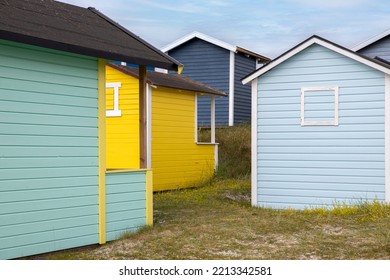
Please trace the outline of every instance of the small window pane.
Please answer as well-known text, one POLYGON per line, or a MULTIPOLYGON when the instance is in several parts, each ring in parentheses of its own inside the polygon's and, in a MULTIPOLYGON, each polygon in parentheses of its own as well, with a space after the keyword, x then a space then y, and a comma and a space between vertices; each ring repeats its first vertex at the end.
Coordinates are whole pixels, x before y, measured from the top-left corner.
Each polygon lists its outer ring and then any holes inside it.
POLYGON ((311 87, 309 88, 302 88, 301 93, 301 125, 338 125, 338 87, 311 87))

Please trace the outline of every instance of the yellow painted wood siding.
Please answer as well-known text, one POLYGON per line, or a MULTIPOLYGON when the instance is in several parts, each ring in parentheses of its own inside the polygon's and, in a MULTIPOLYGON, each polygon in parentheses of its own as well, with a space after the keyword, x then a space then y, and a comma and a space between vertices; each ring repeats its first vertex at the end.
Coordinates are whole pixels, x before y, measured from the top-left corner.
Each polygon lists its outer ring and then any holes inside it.
POLYGON ((210 178, 214 172, 214 145, 199 145, 195 143, 195 92, 185 91, 159 87, 153 89, 152 96, 152 165, 153 173, 154 191, 165 190, 186 187, 190 187, 197 183, 201 182, 210 178))
MULTIPOLYGON (((153 181, 153 190, 156 191, 188 187, 208 179, 214 174, 214 145, 199 145, 195 143, 195 92, 158 87, 152 89, 152 159, 153 181)), ((138 89, 138 79, 107 66, 106 73, 108 82, 122 82, 119 92, 119 108, 122 112, 122 117, 107 117, 107 169, 114 169, 139 168, 139 148, 138 89)), ((113 103, 113 90, 107 90, 107 110, 112 109, 113 103)))
MULTIPOLYGON (((122 112, 121 116, 115 117, 106 117, 107 169, 121 169, 138 168, 140 167, 139 158, 139 128, 138 87, 138 80, 112 68, 107 66, 106 69, 106 79, 107 83, 114 82, 121 82, 121 86, 119 90, 119 108, 122 112)), ((106 106, 107 110, 112 110, 114 102, 113 100, 114 92, 113 88, 108 88, 106 92, 106 106)))

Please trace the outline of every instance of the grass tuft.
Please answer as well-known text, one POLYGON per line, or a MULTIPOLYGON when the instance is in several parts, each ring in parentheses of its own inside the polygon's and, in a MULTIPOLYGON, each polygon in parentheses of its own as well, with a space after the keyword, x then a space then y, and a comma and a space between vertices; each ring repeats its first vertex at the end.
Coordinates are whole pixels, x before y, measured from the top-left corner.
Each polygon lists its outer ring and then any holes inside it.
MULTIPOLYGON (((216 177, 220 179, 235 178, 245 178, 250 176, 251 168, 251 128, 250 124, 242 124, 232 127, 216 128, 216 142, 219 143, 218 149, 219 151, 219 165, 216 177)), ((200 129, 198 132, 199 141, 209 141, 210 137, 210 129, 200 129)))
POLYGON ((383 218, 390 216, 390 204, 383 203, 378 201, 366 201, 360 200, 360 201, 349 204, 346 203, 336 202, 330 207, 317 208, 309 209, 305 209, 304 212, 308 214, 326 217, 331 216, 347 217, 351 217, 355 218, 359 221, 363 222, 368 221, 376 221, 383 218))

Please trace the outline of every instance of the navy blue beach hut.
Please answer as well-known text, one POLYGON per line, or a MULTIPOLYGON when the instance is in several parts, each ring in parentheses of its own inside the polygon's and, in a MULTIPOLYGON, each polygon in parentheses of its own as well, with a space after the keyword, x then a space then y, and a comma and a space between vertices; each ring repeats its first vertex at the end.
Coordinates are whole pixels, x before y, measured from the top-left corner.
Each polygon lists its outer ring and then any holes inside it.
MULTIPOLYGON (((162 49, 162 51, 184 64, 183 74, 193 79, 209 85, 228 93, 229 97, 216 99, 215 104, 215 117, 217 126, 230 126, 245 122, 250 122, 251 116, 250 110, 251 106, 250 87, 242 84, 240 80, 248 74, 252 72, 259 66, 269 61, 271 59, 240 47, 235 46, 198 32, 193 32, 173 42, 162 49)), ((198 97, 198 126, 210 126, 210 102, 209 98, 198 97)))
POLYGON ((352 204, 361 200, 370 201, 390 202, 390 65, 357 53, 317 36, 313 36, 257 70, 243 79, 243 83, 252 85, 252 205, 257 206, 303 209, 313 207, 330 207, 336 203, 352 204))

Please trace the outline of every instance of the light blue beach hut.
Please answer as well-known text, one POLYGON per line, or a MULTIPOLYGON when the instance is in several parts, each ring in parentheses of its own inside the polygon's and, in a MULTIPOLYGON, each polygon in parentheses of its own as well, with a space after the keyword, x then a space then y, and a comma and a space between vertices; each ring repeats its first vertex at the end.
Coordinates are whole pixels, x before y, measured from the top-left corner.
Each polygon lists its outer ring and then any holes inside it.
POLYGON ((316 207, 331 206, 335 203, 355 203, 361 200, 390 202, 390 64, 364 56, 317 36, 313 36, 298 45, 244 78, 243 84, 252 84, 252 205, 257 206, 303 209, 307 207, 316 207))

